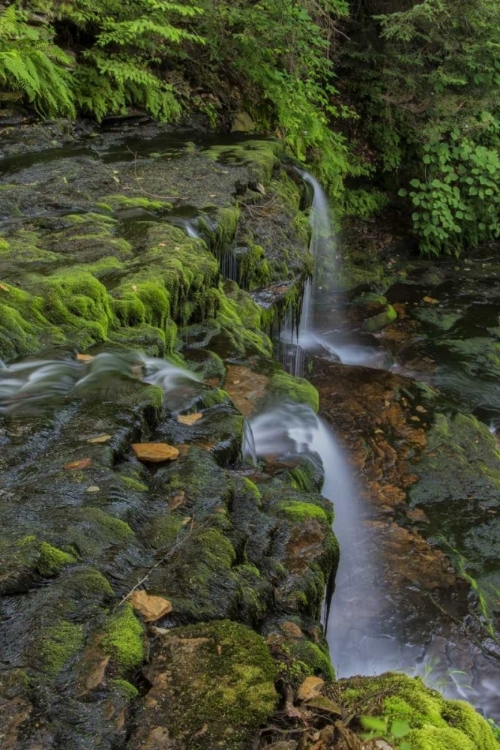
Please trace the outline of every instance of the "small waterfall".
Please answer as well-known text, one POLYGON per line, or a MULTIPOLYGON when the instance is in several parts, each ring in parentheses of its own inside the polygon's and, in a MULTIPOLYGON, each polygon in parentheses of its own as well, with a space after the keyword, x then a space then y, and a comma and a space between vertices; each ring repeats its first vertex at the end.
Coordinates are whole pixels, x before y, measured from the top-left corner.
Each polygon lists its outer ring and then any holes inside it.
POLYGON ((335 263, 336 238, 331 218, 327 195, 320 184, 312 175, 305 171, 299 170, 300 175, 304 181, 312 187, 313 193, 310 222, 311 226, 311 234, 310 251, 314 259, 314 267, 313 276, 305 280, 300 320, 298 329, 291 315, 286 318, 280 337, 279 350, 279 358, 285 368, 292 374, 299 376, 304 375, 305 357, 305 352, 318 344, 318 339, 314 332, 314 324, 313 320, 315 296, 319 277, 327 270, 334 277, 334 269, 331 265, 335 263))
POLYGON ((366 622, 362 623, 360 633, 357 624, 360 612, 359 601, 365 602, 364 612, 370 612, 374 607, 375 587, 372 582, 377 569, 365 539, 366 535, 361 521, 363 513, 360 497, 346 456, 328 425, 306 405, 286 402, 277 404, 249 420, 249 426, 253 439, 253 456, 262 457, 276 455, 283 457, 300 454, 320 457, 324 472, 322 495, 333 502, 335 513, 334 530, 340 542, 340 560, 336 578, 336 590, 330 608, 330 602, 326 602, 327 635, 331 650, 332 660, 339 676, 345 676, 356 673, 367 673, 371 666, 370 654, 367 646, 363 648, 364 629, 366 622))
POLYGON ((196 382, 200 379, 192 372, 164 360, 147 357, 137 352, 104 352, 82 361, 70 359, 52 360, 26 360, 8 365, 0 364, 0 414, 18 411, 24 411, 40 408, 58 398, 79 396, 92 390, 103 392, 119 379, 137 379, 143 382, 160 386, 167 395, 188 382, 196 382))

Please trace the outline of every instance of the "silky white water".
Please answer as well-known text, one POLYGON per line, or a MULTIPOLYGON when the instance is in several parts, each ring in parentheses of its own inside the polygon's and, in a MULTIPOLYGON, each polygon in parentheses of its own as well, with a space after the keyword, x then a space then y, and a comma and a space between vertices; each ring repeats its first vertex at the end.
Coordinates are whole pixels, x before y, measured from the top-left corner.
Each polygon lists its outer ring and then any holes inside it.
POLYGON ((165 360, 147 357, 137 352, 103 352, 86 361, 68 359, 56 360, 26 360, 8 365, 0 364, 0 413, 26 410, 36 408, 57 398, 75 397, 91 390, 105 391, 117 379, 138 379, 145 383, 160 386, 167 395, 184 384, 197 382, 199 378, 193 373, 165 360))

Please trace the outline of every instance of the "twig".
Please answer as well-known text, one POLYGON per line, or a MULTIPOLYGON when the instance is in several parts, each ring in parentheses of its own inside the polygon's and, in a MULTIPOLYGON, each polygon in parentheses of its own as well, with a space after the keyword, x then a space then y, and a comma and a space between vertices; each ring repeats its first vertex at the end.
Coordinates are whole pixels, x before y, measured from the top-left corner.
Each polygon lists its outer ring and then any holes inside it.
MULTIPOLYGON (((191 537, 194 529, 195 519, 193 518, 188 532, 178 540, 170 550, 158 560, 155 564, 146 574, 122 599, 117 606, 121 606, 132 594, 136 590, 146 581, 153 572, 156 569, 167 560, 191 537)), ((200 529, 207 525, 208 521, 196 528, 200 529)))

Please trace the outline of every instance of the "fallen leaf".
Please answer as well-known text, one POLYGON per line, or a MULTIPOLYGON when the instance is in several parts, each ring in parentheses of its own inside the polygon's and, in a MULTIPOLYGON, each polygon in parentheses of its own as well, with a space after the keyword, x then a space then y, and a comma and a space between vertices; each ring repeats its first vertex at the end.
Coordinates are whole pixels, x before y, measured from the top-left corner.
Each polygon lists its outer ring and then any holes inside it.
POLYGON ((136 292, 137 290, 137 286, 136 284, 132 284, 131 287, 132 291, 136 292))
POLYGON ((325 683, 323 679, 315 676, 309 676, 303 681, 298 690, 297 695, 298 700, 303 701, 307 701, 319 696, 325 683))
POLYGON ((5 285, 6 284, 0 283, 0 290, 7 292, 9 292, 9 288, 5 285))
POLYGON ((153 595, 149 595, 144 591, 135 591, 130 597, 130 601, 133 607, 143 615, 144 619, 148 622, 154 622, 172 611, 172 605, 170 601, 162 597, 153 595))
POLYGON ((166 247, 166 243, 164 242, 160 242, 162 243, 158 243, 158 247, 166 247))
POLYGON ((168 500, 168 507, 170 511, 175 510, 185 503, 185 492, 181 491, 176 495, 172 497, 168 500))
POLYGON ((104 444, 108 442, 111 438, 111 435, 105 434, 90 439, 89 438, 87 442, 91 444, 104 444))
POLYGON ((210 194, 209 197, 216 197, 216 194, 210 194))
POLYGON ((266 195, 266 190, 264 186, 260 183, 259 182, 256 186, 257 191, 263 195, 266 195))
POLYGON ((192 521, 192 517, 185 517, 182 522, 182 526, 184 527, 188 525, 192 521))
POLYGON ((86 493, 93 493, 98 492, 100 491, 100 487, 96 486, 92 485, 94 486, 89 486, 86 491, 88 492, 86 493))
POLYGON ((132 448, 137 458, 142 461, 152 463, 158 463, 176 459, 179 455, 179 450, 176 448, 165 443, 137 443, 132 445, 132 448))
POLYGON ((202 413, 196 413, 192 414, 184 415, 179 415, 177 418, 180 423, 184 425, 190 426, 202 419, 203 415, 202 413))
POLYGON ((77 361, 82 362, 90 362, 94 360, 95 358, 94 356, 86 354, 83 354, 77 353, 76 357, 77 361))
POLYGON ((427 413, 427 410, 422 405, 418 405, 416 408, 416 411, 422 413, 427 413))
POLYGON ((91 463, 91 458, 88 458, 69 462, 62 467, 66 470, 80 469, 84 469, 89 467, 91 463))
POLYGON ((423 298, 423 301, 430 304, 439 304, 439 300, 436 299, 428 296, 427 296, 423 298))

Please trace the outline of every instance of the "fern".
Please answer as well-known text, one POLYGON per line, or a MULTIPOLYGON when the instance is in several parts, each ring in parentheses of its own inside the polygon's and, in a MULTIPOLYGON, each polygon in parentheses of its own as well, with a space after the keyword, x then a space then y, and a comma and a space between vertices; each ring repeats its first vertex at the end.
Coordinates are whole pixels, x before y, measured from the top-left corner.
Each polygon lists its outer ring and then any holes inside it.
POLYGON ((26 16, 15 3, 0 14, 0 84, 10 91, 22 90, 27 99, 42 115, 51 116, 59 114, 70 116, 75 116, 74 98, 71 88, 71 75, 68 69, 71 64, 71 58, 52 42, 53 34, 52 30, 46 27, 39 30, 29 26, 25 21, 26 16))

